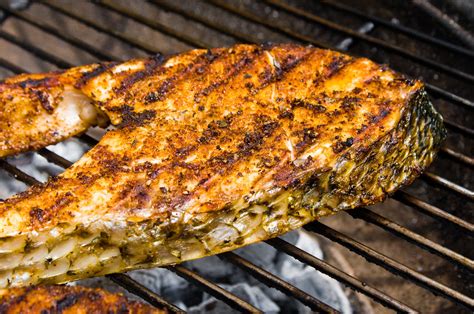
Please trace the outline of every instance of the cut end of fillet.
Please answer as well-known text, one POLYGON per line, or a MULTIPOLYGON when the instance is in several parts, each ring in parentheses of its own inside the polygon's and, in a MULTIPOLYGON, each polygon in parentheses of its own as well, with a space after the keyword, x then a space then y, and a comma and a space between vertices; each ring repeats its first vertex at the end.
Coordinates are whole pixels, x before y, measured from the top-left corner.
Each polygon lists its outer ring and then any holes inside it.
POLYGON ((92 99, 79 90, 69 85, 53 88, 41 87, 29 89, 17 86, 24 82, 15 84, 4 84, 3 90, 0 85, 0 158, 22 152, 39 149, 59 142, 86 131, 90 126, 99 126, 104 127, 108 125, 109 119, 101 110, 96 107, 92 99))

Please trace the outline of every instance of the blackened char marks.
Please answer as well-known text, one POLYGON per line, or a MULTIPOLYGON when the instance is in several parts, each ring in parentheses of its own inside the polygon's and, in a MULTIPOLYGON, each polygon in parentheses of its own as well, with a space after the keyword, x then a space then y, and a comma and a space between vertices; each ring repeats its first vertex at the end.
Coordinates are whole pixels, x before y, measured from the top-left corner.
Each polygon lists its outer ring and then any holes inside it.
POLYGON ((209 50, 205 53, 201 54, 182 70, 176 74, 167 79, 159 86, 157 90, 149 93, 145 96, 144 100, 146 104, 164 100, 168 95, 174 88, 179 80, 183 78, 186 74, 190 73, 195 72, 200 75, 203 74, 206 69, 208 69, 210 64, 215 61, 218 57, 222 56, 222 52, 218 52, 214 53, 213 51, 209 50))
POLYGON ((231 114, 223 119, 219 120, 212 121, 208 124, 207 128, 203 131, 201 136, 198 139, 198 143, 202 144, 206 144, 210 143, 213 139, 217 138, 221 133, 222 129, 226 129, 231 125, 233 118, 231 114))
POLYGON ((59 85, 60 82, 56 76, 52 77, 48 77, 40 79, 27 79, 16 84, 20 87, 23 88, 28 88, 47 87, 51 87, 59 85))
POLYGON ((41 106, 49 113, 53 113, 54 111, 54 107, 51 99, 52 97, 46 92, 41 90, 35 89, 31 89, 31 93, 37 98, 41 106))
POLYGON ((46 214, 44 210, 40 208, 36 207, 33 207, 29 213, 32 226, 33 225, 37 222, 42 223, 46 220, 46 214))
POLYGON ((155 118, 156 114, 155 110, 146 110, 139 112, 134 111, 133 107, 126 105, 121 106, 112 108, 111 111, 120 113, 122 120, 118 127, 124 128, 126 127, 143 126, 147 122, 155 118))
POLYGON ((329 78, 336 74, 347 65, 351 63, 356 59, 352 58, 347 58, 349 57, 342 55, 338 55, 340 56, 335 56, 331 61, 328 66, 328 72, 326 76, 328 78, 329 78))
POLYGON ((0 313, 6 313, 8 309, 12 308, 19 304, 21 304, 25 300, 27 295, 30 291, 34 289, 33 285, 25 288, 22 294, 13 296, 8 296, 1 299, 0 306, 0 313))
POLYGON ((301 99, 293 99, 290 104, 292 109, 299 108, 304 108, 308 110, 312 111, 316 113, 322 113, 326 112, 327 109, 323 105, 305 100, 301 99))
POLYGON ((344 68, 354 62, 357 59, 344 55, 335 55, 327 65, 322 75, 318 75, 314 80, 313 83, 315 86, 319 86, 327 80, 334 76, 338 73, 344 68))
POLYGON ((155 73, 155 70, 161 65, 162 65, 165 59, 161 54, 158 54, 148 60, 147 61, 143 70, 134 73, 126 77, 121 83, 119 87, 114 90, 118 94, 122 94, 128 90, 131 86, 155 73))
POLYGON ((82 73, 82 75, 77 81, 74 85, 76 88, 80 89, 92 79, 107 71, 107 70, 111 68, 117 64, 117 62, 104 62, 106 63, 101 63, 95 68, 91 71, 82 73))
POLYGON ((227 83, 233 77, 237 75, 245 68, 249 65, 261 54, 262 50, 260 49, 255 49, 250 55, 246 55, 237 62, 231 64, 230 68, 226 72, 226 76, 223 78, 217 81, 202 89, 202 90, 195 94, 194 99, 196 102, 200 102, 203 96, 208 96, 211 92, 215 90, 219 87, 227 83))
POLYGON ((390 105, 390 101, 388 100, 384 101, 382 101, 379 105, 379 110, 377 114, 375 115, 371 115, 369 119, 370 123, 375 124, 376 124, 382 120, 391 112, 390 105))
POLYGON ((237 151, 226 151, 210 159, 208 163, 211 168, 217 168, 217 173, 224 173, 239 161, 249 157, 256 152, 261 149, 267 138, 269 138, 280 125, 280 123, 271 119, 270 117, 263 115, 258 115, 254 121, 255 127, 253 131, 245 133, 243 141, 237 145, 237 151))
POLYGON ((68 192, 62 195, 58 195, 58 197, 55 201, 54 204, 49 207, 44 209, 37 207, 33 207, 29 212, 31 225, 36 225, 41 226, 44 222, 48 221, 64 208, 68 205, 73 201, 73 197, 72 193, 68 192))
POLYGON ((345 96, 342 101, 341 105, 340 106, 341 109, 347 112, 354 111, 356 107, 360 106, 361 97, 347 96, 345 96))
POLYGON ((82 291, 80 292, 71 292, 69 293, 61 299, 57 301, 56 302, 55 306, 52 307, 50 312, 53 313, 62 313, 66 310, 74 305, 83 297, 84 293, 82 291))
POLYGON ((312 50, 307 52, 301 56, 297 56, 293 54, 290 54, 280 62, 279 66, 276 66, 273 71, 269 70, 264 71, 259 77, 260 81, 259 80, 260 85, 258 88, 254 88, 253 84, 249 84, 246 88, 250 89, 253 95, 257 94, 260 90, 272 83, 282 80, 288 72, 289 72, 299 64, 305 60, 313 53, 316 53, 312 50))
POLYGON ((319 136, 319 134, 315 127, 308 127, 296 132, 295 132, 298 137, 302 139, 296 144, 296 148, 298 152, 301 151, 309 145, 314 144, 319 136))
POLYGON ((348 148, 352 146, 354 142, 354 138, 350 137, 345 140, 341 141, 337 141, 333 147, 334 154, 335 153, 339 153, 348 148))

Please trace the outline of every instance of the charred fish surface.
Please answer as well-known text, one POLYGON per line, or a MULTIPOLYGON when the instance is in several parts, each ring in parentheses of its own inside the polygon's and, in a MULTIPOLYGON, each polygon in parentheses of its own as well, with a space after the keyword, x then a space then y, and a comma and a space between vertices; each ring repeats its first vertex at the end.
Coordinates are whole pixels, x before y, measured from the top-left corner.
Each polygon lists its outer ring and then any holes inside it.
MULTIPOLYGON (((301 46, 285 44, 268 46, 238 45, 234 47, 192 51, 167 58, 160 57, 78 67, 59 73, 25 75, 5 80, 1 86, 2 105, 11 111, 18 96, 28 108, 37 108, 28 115, 32 132, 25 136, 8 128, 0 130, 0 152, 6 155, 50 144, 101 123, 99 117, 107 117, 117 128, 107 132, 97 145, 61 175, 0 203, 0 287, 22 286, 40 283, 62 283, 82 278, 141 268, 172 264, 223 252, 280 235, 321 217, 343 210, 380 202, 399 188, 412 182, 431 162, 446 134, 441 117, 433 108, 420 81, 412 80, 363 58, 357 59, 336 52, 301 46), (42 90, 51 105, 50 110, 42 107, 34 89, 42 90), (60 118, 55 125, 33 132, 45 117, 51 119, 60 118), (80 106, 62 96, 69 90, 85 102, 80 106), (89 113, 88 118, 80 118, 84 105, 89 113), (68 106, 75 106, 74 110, 57 112, 68 106), (62 82, 50 87, 43 82, 62 82)), ((13 125, 7 113, 2 115, 2 125, 13 125)))
POLYGON ((34 287, 4 289, 0 291, 0 313, 5 314, 38 314, 51 313, 90 314, 113 313, 148 314, 164 314, 168 311, 159 309, 134 301, 128 301, 123 295, 110 293, 100 289, 94 289, 76 286, 38 286, 34 287))

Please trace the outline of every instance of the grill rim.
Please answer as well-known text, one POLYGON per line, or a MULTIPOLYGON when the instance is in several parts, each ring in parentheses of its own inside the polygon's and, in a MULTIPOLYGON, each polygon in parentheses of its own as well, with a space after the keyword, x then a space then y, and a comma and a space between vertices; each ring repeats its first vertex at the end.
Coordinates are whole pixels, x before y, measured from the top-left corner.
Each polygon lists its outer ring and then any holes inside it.
MULTIPOLYGON (((13 166, 9 164, 4 160, 0 160, 0 167, 6 170, 10 173, 17 179, 21 180, 29 185, 38 183, 38 181, 32 177, 13 166)), ((466 189, 470 194, 465 191, 460 190, 459 187, 464 188, 450 181, 446 182, 442 181, 447 180, 439 176, 433 174, 433 176, 428 179, 434 180, 434 183, 443 185, 443 187, 459 193, 465 197, 472 198, 472 192, 466 189), (440 182, 439 178, 442 179, 440 182)), ((73 65, 53 55, 49 54, 44 51, 38 50, 36 46, 30 45, 35 55, 42 56, 41 59, 48 60, 52 60, 52 63, 60 67, 69 67, 73 65)), ((444 98, 451 98, 454 103, 467 105, 468 109, 472 106, 474 109, 474 104, 468 100, 443 90, 435 86, 434 87, 440 89, 437 91, 443 98, 443 92, 448 94, 444 94, 444 98)), ((62 166, 66 166, 71 163, 65 159, 46 149, 41 149, 38 153, 43 156, 52 160, 57 164, 62 164, 62 166)), ((404 312, 411 312, 415 310, 386 295, 389 299, 388 306, 396 310, 404 312)), ((0 37, 5 39, 21 47, 28 46, 28 43, 20 42, 17 38, 2 31, 0 31, 0 37)), ((12 69, 20 70, 24 70, 14 64, 10 63, 2 58, 0 58, 0 66, 12 69)), ((120 36, 116 36, 107 29, 101 29, 105 32, 114 37, 126 42, 132 46, 139 43, 130 42, 126 37, 120 36)), ((454 151, 453 152, 461 156, 461 160, 468 161, 473 159, 458 152, 454 151)), ((97 142, 95 140, 86 135, 81 138, 89 143, 97 142)), ((470 129, 454 123, 452 125, 460 127, 459 129, 464 128, 469 131, 465 134, 474 131, 470 129)), ((474 307, 474 300, 470 299, 473 303, 468 304, 468 307, 474 307)), ((453 154, 446 153, 452 158, 456 159, 453 154)), ((137 46, 136 47, 147 52, 143 47, 137 46)), ((48 7, 50 3, 42 3, 48 7)), ((79 19, 79 21, 87 25, 87 23, 79 19)), ((274 239, 267 242, 269 242, 274 240, 277 241, 282 239, 274 239)), ((250 310, 250 308, 241 308, 244 310, 250 310)), ((62 14, 68 15, 67 13, 60 11, 62 14)), ((156 53, 156 49, 153 49, 152 53, 156 53)), ((244 16, 240 15, 240 17, 245 18, 244 16)), ((76 19, 75 17, 69 16, 72 18, 76 19)), ((172 306, 168 309, 172 310, 172 306)), ((95 28, 94 26, 88 25, 89 26, 95 28)), ((37 26, 36 27, 41 29, 41 27, 37 26)), ((264 0, 265 3, 269 1, 264 0)), ((54 10, 56 8, 50 7, 54 10)), ((213 27, 213 29, 220 30, 213 27)), ((165 304, 166 307, 170 306, 165 304)), ((210 1, 214 3, 216 1, 210 1)), ((427 205, 431 205, 425 202, 427 205)), ((356 212, 355 215, 359 215, 356 212)), ((312 227, 310 223, 309 227, 312 227)), ((157 297, 161 299, 158 295, 157 297)), ((0 7, 0 9, 4 9, 0 7)))

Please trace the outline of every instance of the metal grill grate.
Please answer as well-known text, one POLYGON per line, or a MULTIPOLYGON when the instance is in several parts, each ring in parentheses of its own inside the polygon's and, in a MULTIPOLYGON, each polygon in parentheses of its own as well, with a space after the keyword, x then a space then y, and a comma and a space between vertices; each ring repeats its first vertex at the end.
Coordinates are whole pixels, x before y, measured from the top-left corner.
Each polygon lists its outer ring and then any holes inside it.
MULTIPOLYGON (((405 70, 415 63, 463 83, 472 84, 474 79, 472 74, 410 52, 399 46, 371 35, 359 32, 297 7, 278 0, 263 0, 260 4, 290 15, 293 20, 304 19, 334 32, 363 42, 410 61, 400 71, 405 70)), ((437 281, 320 222, 314 222, 304 228, 341 245, 391 272, 470 310, 474 310, 474 299, 437 281)), ((367 284, 329 263, 307 253, 280 238, 266 241, 269 245, 334 278, 349 287, 369 297, 374 301, 398 312, 417 312, 417 310, 392 297, 373 286, 367 284)), ((441 257, 463 270, 472 273, 474 269, 473 260, 404 227, 370 209, 363 208, 349 211, 353 218, 361 219, 417 246, 441 257)), ((409 37, 410 41, 419 41, 468 59, 472 62, 474 55, 473 51, 433 37, 417 31, 356 10, 351 7, 336 3, 323 1, 322 6, 372 22, 378 27, 385 27, 409 37)), ((315 311, 333 313, 337 311, 313 297, 234 253, 225 253, 218 257, 239 267, 267 285, 275 288, 291 297, 295 298, 315 311)), ((90 44, 87 40, 61 31, 24 11, 12 11, 4 2, 0 2, 0 7, 6 14, 5 19, 16 18, 71 45, 79 51, 85 51, 99 60, 121 61, 116 55, 90 44)), ((305 35, 290 27, 262 18, 256 13, 230 1, 212 0, 207 3, 241 19, 243 23, 249 23, 258 25, 297 41, 336 50, 337 48, 316 40, 311 36, 305 35)), ((140 14, 112 0, 96 1, 101 8, 133 20, 153 31, 157 31, 192 47, 203 48, 209 46, 195 36, 183 32, 140 14)), ((106 27, 102 24, 59 3, 51 1, 38 4, 108 36, 113 40, 120 41, 146 53, 158 53, 156 47, 113 28, 106 27)), ((251 34, 215 21, 182 5, 160 0, 154 0, 149 2, 159 8, 173 13, 241 42, 253 43, 257 42, 251 34)), ((397 201, 410 206, 415 210, 440 220, 439 222, 456 227, 471 240, 474 233, 474 225, 435 206, 408 192, 399 191, 392 197, 397 201)), ((260 312, 257 308, 187 268, 179 265, 167 268, 234 308, 243 312, 260 312)), ((114 274, 106 277, 155 306, 164 306, 174 313, 183 311, 124 274, 114 274)), ((75 65, 19 36, 14 35, 0 28, 0 38, 29 52, 36 56, 62 69, 75 65)), ((474 192, 432 172, 427 172, 420 178, 429 184, 439 186, 453 196, 473 202, 474 192)), ((473 102, 434 85, 426 84, 430 94, 437 97, 470 113, 474 106, 473 102)), ((441 151, 447 158, 471 170, 474 165, 474 159, 454 149, 443 147, 441 151)), ((28 185, 39 184, 37 180, 0 158, 0 168, 28 185)), ((65 169, 73 163, 47 149, 42 149, 36 152, 51 162, 65 169)), ((455 121, 447 120, 446 125, 460 137, 473 138, 474 130, 455 121)), ((29 72, 23 66, 0 57, 0 67, 14 73, 29 72)), ((83 134, 79 139, 91 146, 97 143, 96 139, 83 134)))

